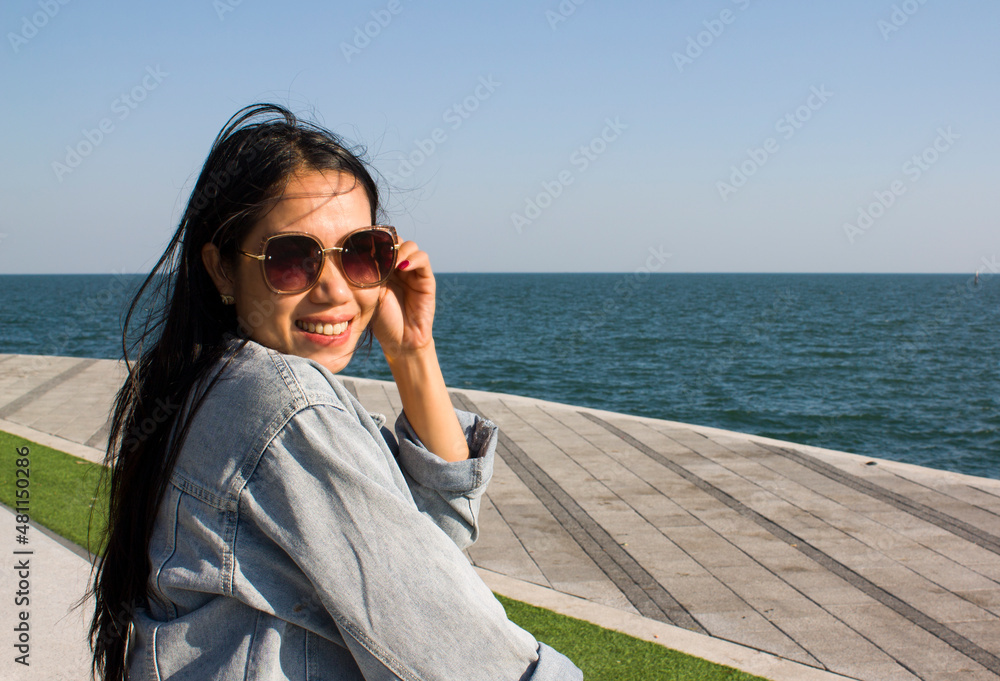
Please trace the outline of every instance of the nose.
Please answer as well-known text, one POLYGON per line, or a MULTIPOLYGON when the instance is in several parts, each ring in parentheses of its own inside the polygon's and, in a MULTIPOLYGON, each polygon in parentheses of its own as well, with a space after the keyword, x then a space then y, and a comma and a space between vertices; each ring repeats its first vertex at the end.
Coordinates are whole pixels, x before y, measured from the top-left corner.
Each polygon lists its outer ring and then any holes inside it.
POLYGON ((351 288, 340 267, 335 252, 324 253, 325 259, 319 279, 314 287, 309 291, 309 299, 313 302, 319 303, 340 304, 351 299, 351 288))

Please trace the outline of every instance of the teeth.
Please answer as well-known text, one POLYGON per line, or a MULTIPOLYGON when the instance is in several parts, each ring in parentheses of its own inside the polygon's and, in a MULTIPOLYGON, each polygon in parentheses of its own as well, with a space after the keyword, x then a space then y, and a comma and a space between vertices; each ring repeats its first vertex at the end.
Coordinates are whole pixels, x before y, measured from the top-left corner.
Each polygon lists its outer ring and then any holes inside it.
POLYGON ((324 324, 307 323, 300 321, 296 321, 296 326, 301 329, 313 333, 329 336, 339 335, 345 332, 349 325, 348 321, 332 324, 328 323, 324 324))

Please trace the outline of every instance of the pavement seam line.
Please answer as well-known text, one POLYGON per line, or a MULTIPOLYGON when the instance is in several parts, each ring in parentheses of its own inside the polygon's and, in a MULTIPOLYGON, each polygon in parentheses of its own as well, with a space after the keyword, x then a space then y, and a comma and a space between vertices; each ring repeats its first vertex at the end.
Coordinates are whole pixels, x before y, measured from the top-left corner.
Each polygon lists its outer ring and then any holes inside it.
MULTIPOLYGON (((857 489, 839 479, 826 476, 821 471, 817 471, 791 458, 780 456, 786 462, 822 476, 850 490, 867 496, 912 516, 918 517, 908 509, 897 507, 887 500, 869 494, 864 490, 857 489)), ((914 543, 942 558, 949 561, 954 560, 948 553, 923 544, 919 540, 908 537, 906 533, 894 528, 882 521, 874 519, 862 513, 861 517, 871 520, 881 526, 884 530, 897 533, 914 543)), ((911 567, 914 573, 926 580, 977 607, 982 608, 982 606, 966 598, 958 591, 940 584, 934 577, 926 575, 911 567)), ((806 488, 819 495, 849 509, 849 506, 816 488, 798 480, 798 484, 805 484, 806 488)), ((772 450, 763 443, 755 440, 751 440, 747 442, 770 454, 780 455, 772 450)), ((881 550, 869 541, 852 533, 846 532, 848 536, 876 550, 881 550)), ((748 459, 755 458, 747 453, 734 449, 728 444, 715 442, 732 452, 748 459)), ((811 510, 799 507, 794 501, 786 500, 793 506, 801 509, 803 513, 822 519, 815 509, 811 510)), ((998 581, 969 565, 963 565, 963 567, 991 581, 998 581)), ((948 532, 948 528, 942 527, 929 518, 919 518, 930 525, 934 525, 948 532)), ((765 462, 760 462, 770 470, 779 471, 775 467, 765 462)), ((889 471, 889 475, 897 475, 894 471, 889 471)), ((708 437, 703 433, 697 433, 703 437, 708 437)))
MULTIPOLYGON (((893 478, 942 496, 948 499, 964 504, 979 511, 991 515, 1000 523, 1000 509, 996 510, 974 503, 953 495, 944 490, 937 489, 921 481, 908 477, 899 471, 893 470, 885 470, 883 467, 883 472, 893 478)), ((971 489, 978 489, 971 485, 967 485, 971 489)), ((904 493, 902 496, 907 497, 904 493)))
POLYGON ((970 485, 970 487, 978 491, 991 496, 995 497, 1000 498, 1000 494, 998 494, 992 491, 983 489, 974 485, 970 485))
POLYGON ((110 416, 99 429, 87 439, 84 445, 89 447, 98 448, 97 445, 106 442, 109 435, 113 420, 110 416))
MULTIPOLYGON (((643 568, 639 562, 599 523, 593 520, 574 498, 567 493, 563 492, 570 501, 595 524, 597 531, 588 531, 588 533, 601 549, 611 554, 611 559, 621 566, 633 581, 648 594, 651 589, 665 589, 660 582, 643 568), (635 567, 631 565, 634 561, 635 567)), ((625 506, 632 508, 622 497, 593 475, 590 471, 563 448, 560 444, 527 420, 521 413, 511 411, 518 416, 525 425, 533 429, 539 437, 547 441, 588 475, 598 481, 625 506)), ((687 610, 667 592, 670 598, 662 605, 657 598, 653 599, 664 613, 668 614, 680 607, 685 613, 687 610)), ((535 408, 544 416, 562 425, 560 421, 536 404, 535 408)), ((633 508, 633 512, 640 518, 644 517, 633 508)), ((572 512, 566 503, 562 505, 572 512)), ((548 476, 554 485, 558 484, 548 476)), ((588 523, 584 523, 585 529, 588 523)), ((521 450, 522 454, 528 455, 521 450)))
MULTIPOLYGON (((642 615, 702 633, 707 633, 697 620, 651 575, 624 549, 554 480, 542 469, 511 439, 501 429, 497 449, 507 464, 584 551, 598 566, 642 615)), ((464 410, 482 414, 466 396, 457 391, 451 391, 453 404, 464 410)))
POLYGON ((796 462, 852 489, 859 491, 948 531, 987 550, 1000 555, 1000 538, 990 534, 970 524, 916 501, 912 501, 897 493, 853 475, 824 462, 791 449, 776 447, 755 441, 758 446, 796 462))
MULTIPOLYGON (((642 610, 640 603, 650 600, 669 622, 691 630, 707 633, 697 620, 625 549, 614 538, 607 530, 593 519, 587 511, 508 436, 501 431, 500 436, 506 446, 516 454, 527 475, 534 481, 540 481, 545 490, 569 515, 573 522, 585 535, 572 534, 579 545, 629 599, 637 609, 642 610), (632 589, 628 580, 638 588, 638 592, 632 589), (627 580, 619 577, 623 572, 627 580)), ((546 437, 525 421, 541 437, 546 437)), ((662 620, 654 611, 651 616, 662 620)))
POLYGON ((496 513, 507 529, 515 539, 527 558, 546 582, 547 588, 554 588, 543 570, 532 553, 524 543, 520 536, 515 531, 499 506, 493 500, 488 491, 485 496, 496 513))
MULTIPOLYGON (((888 652, 861 632, 855 629, 832 613, 826 610, 823 605, 804 592, 800 588, 788 581, 772 568, 761 561, 742 547, 732 541, 721 532, 695 513, 689 512, 704 527, 756 565, 768 573, 833 619, 847 628, 891 659, 897 662, 888 652)), ((702 565, 700 560, 689 552, 685 547, 670 538, 668 534, 660 530, 661 534, 675 545, 679 550, 704 569, 707 574, 715 578, 749 609, 757 614, 793 643, 800 648, 801 652, 813 660, 816 668, 827 669, 829 668, 802 643, 777 623, 771 620, 728 583, 716 574, 713 568, 702 565)), ((646 519, 642 512, 634 507, 627 500, 621 499, 627 504, 641 517, 646 519)), ((738 645, 746 645, 714 634, 708 634, 715 638, 732 642, 738 645)), ((579 435, 599 449, 602 449, 585 435, 579 435)), ((554 414, 549 414, 556 420, 569 427, 566 423, 556 418, 554 414)), ((749 522, 754 522, 735 511, 733 511, 749 522)), ((661 495, 665 494, 653 485, 661 495)), ((912 670, 901 664, 908 672, 912 670)), ((779 654, 772 651, 769 654, 779 654)), ((807 664, 802 661, 797 664, 807 664)))
POLYGON ((863 592, 994 673, 1000 674, 1000 658, 877 585, 829 555, 767 518, 709 482, 697 476, 611 423, 591 413, 580 411, 578 413, 615 434, 625 442, 683 477, 731 508, 754 521, 763 528, 863 592))
POLYGON ((6 419, 17 411, 40 398, 61 384, 71 379, 98 361, 97 359, 83 359, 56 375, 48 379, 39 385, 4 405, 0 409, 0 419, 6 419))
POLYGON ((621 564, 580 521, 573 511, 550 488, 551 479, 546 480, 546 474, 535 467, 525 462, 526 454, 519 447, 517 452, 512 451, 510 445, 518 446, 505 437, 498 448, 503 453, 508 465, 529 488, 559 523, 611 581, 618 587, 638 611, 646 616, 673 623, 673 619, 649 594, 621 564))
MULTIPOLYGON (((548 584, 548 588, 555 588, 545 571, 519 534, 514 529, 504 514, 503 509, 490 496, 488 491, 487 495, 497 513, 511 532, 526 555, 548 584)), ((519 473, 516 467, 511 465, 509 458, 501 456, 501 460, 506 464, 508 468, 526 488, 542 505, 576 543, 586 553, 586 549, 581 545, 579 540, 544 502, 539 495, 539 491, 533 489, 526 483, 523 475, 519 473)), ((627 595, 609 573, 608 570, 615 570, 618 575, 617 566, 613 567, 602 565, 591 556, 587 555, 595 564, 612 582, 619 591, 628 599, 627 595)), ((476 408, 473 404, 461 401, 461 396, 450 393, 453 404, 457 408, 468 411, 476 408)), ((557 499, 552 498, 554 503, 558 503, 557 499)), ((634 603, 629 599, 630 604, 635 607, 634 603)), ((656 621, 664 621, 660 618, 656 621)), ((543 490, 543 494, 548 493, 543 490)))
MULTIPOLYGON (((982 606, 964 595, 958 590, 951 588, 940 583, 940 580, 933 576, 924 574, 910 566, 905 565, 903 566, 912 571, 918 578, 930 583, 935 587, 947 592, 956 598, 984 612, 992 612, 987 608, 982 606)), ((889 506, 896 506, 889 501, 869 493, 862 489, 857 489, 845 482, 835 477, 825 475, 822 471, 815 470, 791 457, 784 457, 786 460, 824 476, 833 481, 855 491, 866 494, 889 506)), ((787 498, 786 502, 803 513, 822 520, 821 516, 817 514, 817 511, 800 507, 797 503, 787 498)), ((732 448, 729 445, 713 441, 716 444, 735 454, 748 459, 754 457, 748 457, 746 453, 732 448)), ((935 525, 949 532, 949 528, 940 526, 931 519, 921 517, 914 514, 906 508, 901 508, 897 507, 905 513, 909 513, 923 520, 929 524, 935 525)), ((878 550, 878 547, 873 545, 864 539, 849 532, 845 534, 873 549, 878 550)), ((779 454, 779 452, 772 451, 772 447, 768 446, 758 441, 752 440, 749 443, 760 447, 770 453, 779 454)), ((994 581, 991 577, 969 566, 965 567, 986 579, 994 581)), ((928 550, 934 551, 940 556, 948 560, 952 559, 945 553, 939 552, 932 548, 927 546, 923 547, 928 550)), ((847 626, 853 628, 851 625, 839 617, 835 616, 847 626)), ((867 638, 862 632, 854 629, 861 636, 867 638)), ((707 437, 704 433, 696 433, 702 437, 707 437)), ((884 525, 882 526, 886 529, 891 529, 884 525)), ((844 474, 850 477, 850 474, 846 473, 844 474)), ((865 518, 864 514, 860 514, 865 518)), ((874 485, 874 483, 868 483, 874 485)))

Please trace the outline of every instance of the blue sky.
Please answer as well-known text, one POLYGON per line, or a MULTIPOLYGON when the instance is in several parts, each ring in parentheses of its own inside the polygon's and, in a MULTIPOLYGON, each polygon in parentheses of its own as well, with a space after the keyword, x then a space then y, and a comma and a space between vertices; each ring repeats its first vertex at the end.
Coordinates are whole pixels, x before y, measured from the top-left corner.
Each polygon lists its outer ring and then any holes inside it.
POLYGON ((136 272, 149 270, 171 234, 214 136, 236 109, 258 100, 282 103, 364 146, 390 188, 387 210, 403 236, 417 240, 440 272, 497 271, 837 272, 988 272, 1000 259, 1000 170, 999 3, 987 1, 906 0, 647 2, 561 1, 451 4, 397 0, 342 3, 212 0, 160 3, 7 0, 0 11, 0 71, 5 99, 0 176, 0 273, 136 272))

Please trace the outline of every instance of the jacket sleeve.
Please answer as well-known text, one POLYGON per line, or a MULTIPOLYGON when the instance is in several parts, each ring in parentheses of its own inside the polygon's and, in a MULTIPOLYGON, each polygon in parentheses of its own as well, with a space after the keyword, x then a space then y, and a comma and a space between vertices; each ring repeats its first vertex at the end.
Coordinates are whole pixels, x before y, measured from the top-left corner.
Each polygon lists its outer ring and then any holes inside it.
MULTIPOLYGON (((352 416, 332 404, 300 410, 272 439, 247 479, 238 502, 238 528, 233 543, 233 597, 343 645, 349 650, 367 681, 532 679, 542 681, 581 679, 580 672, 565 657, 545 646, 508 620, 502 607, 478 576, 453 540, 415 504, 389 452, 352 416)), ((407 465, 416 481, 425 477, 419 465, 407 465)))
POLYGON ((479 531, 478 522, 481 499, 492 476, 498 428, 491 422, 473 413, 455 410, 465 434, 470 451, 470 459, 459 462, 447 462, 429 451, 422 443, 403 413, 398 417, 395 428, 398 445, 393 449, 417 507, 430 518, 461 548, 467 548, 478 539, 479 531))

